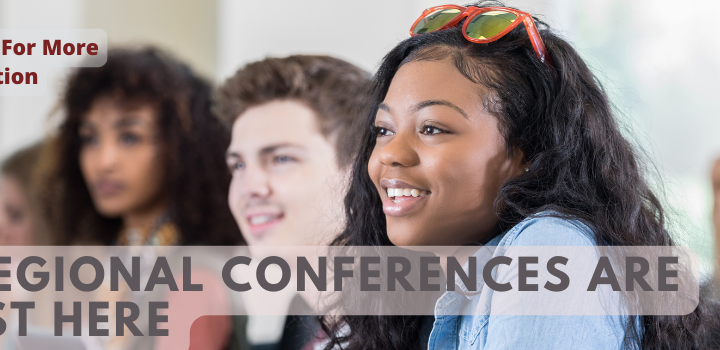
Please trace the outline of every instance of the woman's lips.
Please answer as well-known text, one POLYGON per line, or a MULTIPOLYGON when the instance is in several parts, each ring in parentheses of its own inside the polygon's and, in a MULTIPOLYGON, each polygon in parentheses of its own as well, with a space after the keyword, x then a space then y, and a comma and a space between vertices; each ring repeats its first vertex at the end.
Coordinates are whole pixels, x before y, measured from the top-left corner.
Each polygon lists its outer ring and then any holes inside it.
POLYGON ((385 192, 380 195, 383 197, 383 210, 386 215, 396 217, 407 215, 411 210, 424 201, 432 192, 429 190, 419 187, 398 179, 391 179, 383 178, 380 182, 381 189, 385 192))
POLYGON ((118 194, 124 190, 124 184, 118 181, 104 180, 100 180, 94 183, 94 188, 95 192, 98 196, 103 197, 110 197, 114 196, 118 194))
POLYGON ((411 210, 417 206, 422 202, 428 198, 429 194, 422 196, 408 196, 386 197, 383 200, 383 210, 386 215, 396 217, 407 215, 411 210))

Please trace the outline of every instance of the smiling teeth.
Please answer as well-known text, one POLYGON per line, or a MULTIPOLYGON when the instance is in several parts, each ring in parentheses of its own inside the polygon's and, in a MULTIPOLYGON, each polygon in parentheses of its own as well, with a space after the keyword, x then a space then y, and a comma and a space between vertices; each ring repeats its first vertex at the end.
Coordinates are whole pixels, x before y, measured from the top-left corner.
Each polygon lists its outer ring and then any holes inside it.
POLYGON ((411 189, 407 188, 403 189, 397 188, 389 188, 388 187, 387 192, 388 197, 399 197, 403 196, 410 197, 410 196, 415 197, 420 197, 424 196, 428 194, 428 191, 422 191, 415 189, 411 189))

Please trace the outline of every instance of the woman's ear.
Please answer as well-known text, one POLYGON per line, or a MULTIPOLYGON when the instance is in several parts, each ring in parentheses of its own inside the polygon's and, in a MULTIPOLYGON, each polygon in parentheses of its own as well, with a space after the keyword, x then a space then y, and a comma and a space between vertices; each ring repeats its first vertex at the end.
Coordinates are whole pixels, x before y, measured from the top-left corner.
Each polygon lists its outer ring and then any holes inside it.
POLYGON ((531 164, 525 157, 524 153, 519 148, 515 147, 513 150, 511 157, 512 157, 512 162, 514 169, 513 173, 515 177, 519 176, 529 171, 529 168, 531 164))

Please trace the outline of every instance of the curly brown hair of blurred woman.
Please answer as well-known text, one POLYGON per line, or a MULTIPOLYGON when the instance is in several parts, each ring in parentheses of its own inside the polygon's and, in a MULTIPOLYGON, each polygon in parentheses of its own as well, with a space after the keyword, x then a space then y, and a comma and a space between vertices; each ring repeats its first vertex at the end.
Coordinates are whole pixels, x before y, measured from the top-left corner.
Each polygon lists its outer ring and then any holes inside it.
POLYGON ((107 64, 98 68, 79 68, 70 76, 61 100, 63 118, 57 133, 44 155, 53 161, 44 179, 47 186, 43 192, 46 213, 50 221, 56 244, 116 244, 124 223, 122 217, 101 214, 94 205, 91 184, 87 183, 81 168, 81 153, 85 143, 81 130, 89 114, 99 100, 108 100, 121 108, 136 108, 140 106, 150 106, 154 112, 155 136, 152 141, 157 147, 157 159, 162 175, 158 185, 166 207, 167 220, 175 225, 179 237, 174 244, 193 245, 235 245, 244 243, 226 203, 230 177, 223 158, 230 139, 229 129, 211 113, 211 86, 184 64, 155 48, 145 48, 137 50, 119 49, 109 50, 107 64))

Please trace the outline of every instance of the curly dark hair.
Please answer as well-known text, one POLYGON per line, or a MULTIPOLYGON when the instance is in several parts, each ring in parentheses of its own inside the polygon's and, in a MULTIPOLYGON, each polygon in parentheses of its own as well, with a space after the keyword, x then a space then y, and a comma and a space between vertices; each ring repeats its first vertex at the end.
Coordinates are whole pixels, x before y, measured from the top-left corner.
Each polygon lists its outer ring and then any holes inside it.
POLYGON ((359 142, 359 123, 365 114, 371 86, 370 74, 348 62, 329 56, 303 55, 294 55, 281 58, 268 58, 248 64, 224 82, 217 96, 217 114, 225 121, 231 124, 245 111, 249 108, 275 100, 294 99, 306 104, 316 113, 322 134, 326 137, 334 136, 335 149, 338 156, 338 162, 341 167, 349 164, 357 152, 357 146, 359 142))
MULTIPOLYGON (((360 152, 354 163, 351 186, 345 199, 346 228, 334 241, 334 245, 361 246, 365 245, 392 246, 388 237, 381 200, 367 170, 368 162, 376 141, 374 119, 379 105, 384 99, 394 76, 402 65, 412 61, 450 59, 465 77, 488 88, 492 93, 485 97, 485 107, 499 119, 508 150, 520 150, 530 165, 528 171, 504 184, 498 195, 495 208, 499 222, 495 232, 503 232, 531 215, 544 211, 554 211, 564 218, 576 219, 591 227, 597 246, 669 246, 675 244, 665 227, 663 207, 645 180, 641 161, 629 141, 624 138, 613 115, 609 99, 595 76, 569 43, 553 33, 542 21, 535 19, 555 67, 542 63, 535 55, 524 26, 519 26, 498 40, 487 44, 475 44, 466 40, 459 27, 411 37, 400 43, 386 55, 374 79, 375 89, 371 110, 365 121, 360 152)), ((344 349, 417 349, 421 347, 420 331, 425 316, 346 316, 339 319, 321 318, 329 339, 326 350, 338 346, 344 349)), ((714 318, 702 298, 695 312, 682 316, 629 316, 624 346, 628 348, 657 349, 708 349, 707 336, 714 318), (641 330, 634 326, 639 321, 641 330)), ((497 2, 484 1, 474 7, 504 6, 497 2)))
POLYGON ((242 237, 227 204, 230 176, 225 165, 224 154, 230 140, 229 129, 211 113, 211 85, 198 76, 186 65, 156 48, 134 49, 114 49, 109 51, 106 65, 98 68, 79 68, 69 78, 61 103, 64 118, 45 155, 53 164, 47 172, 45 180, 47 187, 43 192, 46 213, 50 221, 56 244, 113 244, 122 226, 121 219, 106 217, 96 212, 79 164, 81 141, 78 131, 83 118, 96 100, 108 95, 124 104, 148 103, 157 106, 157 120, 162 158, 165 162, 166 175, 162 192, 169 201, 168 218, 179 228, 180 244, 231 245, 244 244, 242 237))

